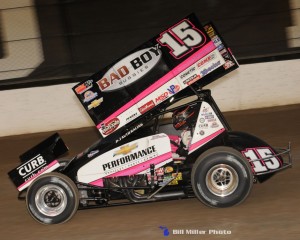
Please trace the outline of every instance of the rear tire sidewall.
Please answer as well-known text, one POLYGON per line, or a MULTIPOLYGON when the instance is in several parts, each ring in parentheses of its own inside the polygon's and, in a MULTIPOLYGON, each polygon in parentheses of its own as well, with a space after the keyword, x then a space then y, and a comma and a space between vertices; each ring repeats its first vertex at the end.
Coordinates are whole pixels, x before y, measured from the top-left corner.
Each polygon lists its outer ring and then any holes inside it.
POLYGON ((250 192, 252 188, 253 182, 253 177, 250 165, 239 152, 234 149, 227 147, 216 147, 203 153, 196 161, 193 167, 191 177, 193 190, 197 198, 206 205, 212 207, 230 207, 238 204, 242 202, 246 199, 250 192), (224 164, 234 169, 238 177, 238 184, 236 188, 232 193, 227 196, 218 196, 212 193, 209 189, 206 182, 206 177, 208 172, 215 166, 220 164, 224 164))
POLYGON ((34 181, 30 186, 27 192, 26 199, 27 208, 31 216, 37 221, 43 224, 57 224, 65 222, 69 220, 77 211, 79 202, 78 191, 73 181, 66 176, 62 174, 58 173, 49 173, 41 176, 34 181), (35 198, 39 190, 48 185, 56 186, 63 191, 66 197, 66 205, 63 211, 59 214, 55 216, 48 216, 41 212, 38 208, 36 204, 35 198))

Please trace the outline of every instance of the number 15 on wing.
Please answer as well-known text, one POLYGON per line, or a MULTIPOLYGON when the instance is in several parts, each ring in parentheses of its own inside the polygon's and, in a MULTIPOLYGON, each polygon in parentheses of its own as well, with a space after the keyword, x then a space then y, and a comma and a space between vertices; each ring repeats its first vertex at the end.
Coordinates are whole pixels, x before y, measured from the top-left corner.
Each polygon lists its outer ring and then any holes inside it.
POLYGON ((249 161, 252 167, 253 172, 258 173, 265 172, 270 170, 274 170, 280 168, 282 165, 282 161, 274 154, 270 148, 266 147, 262 147, 258 148, 249 148, 244 151, 242 151, 242 153, 249 161))
POLYGON ((195 49, 200 47, 205 44, 206 40, 205 34, 198 29, 188 20, 185 19, 159 35, 161 36, 157 40, 162 46, 166 46, 170 49, 170 53, 173 57, 177 59, 181 58, 195 49))

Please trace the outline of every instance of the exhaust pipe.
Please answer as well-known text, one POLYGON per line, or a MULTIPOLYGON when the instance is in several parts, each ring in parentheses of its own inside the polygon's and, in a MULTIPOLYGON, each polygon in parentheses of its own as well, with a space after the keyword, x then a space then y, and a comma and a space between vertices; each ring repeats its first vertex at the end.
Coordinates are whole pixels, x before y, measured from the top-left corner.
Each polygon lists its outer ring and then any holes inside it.
POLYGON ((158 199, 173 198, 182 198, 186 196, 184 192, 182 191, 178 191, 176 192, 172 192, 162 193, 158 193, 153 196, 153 198, 157 199, 160 200, 158 199))

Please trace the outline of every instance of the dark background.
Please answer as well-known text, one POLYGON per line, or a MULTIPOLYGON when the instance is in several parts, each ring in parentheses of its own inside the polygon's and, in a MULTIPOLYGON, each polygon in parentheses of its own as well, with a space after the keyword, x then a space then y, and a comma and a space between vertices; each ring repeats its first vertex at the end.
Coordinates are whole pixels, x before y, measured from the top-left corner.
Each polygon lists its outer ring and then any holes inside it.
MULTIPOLYGON (((45 60, 35 71, 25 78, 2 80, 0 84, 0 90, 75 82, 85 79, 147 40, 187 15, 194 12, 203 23, 209 20, 213 21, 241 64, 265 61, 298 58, 300 54, 299 48, 288 48, 287 41, 286 28, 292 25, 290 14, 289 1, 275 0, 258 0, 254 1, 232 0, 187 0, 183 1, 175 0, 129 0, 125 1, 117 0, 102 1, 98 0, 36 0, 35 4, 41 36, 43 52, 45 60)), ((0 58, 4 58, 3 47, 0 39, 0 58)))

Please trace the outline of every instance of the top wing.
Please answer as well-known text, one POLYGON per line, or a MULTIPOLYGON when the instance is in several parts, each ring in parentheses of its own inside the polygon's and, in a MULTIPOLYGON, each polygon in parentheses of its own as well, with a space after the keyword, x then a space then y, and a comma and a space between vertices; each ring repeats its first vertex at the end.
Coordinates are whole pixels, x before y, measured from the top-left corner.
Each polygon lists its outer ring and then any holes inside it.
POLYGON ((73 87, 73 90, 99 130, 102 136, 106 137, 122 128, 137 118, 184 89, 193 84, 201 87, 215 80, 229 71, 238 67, 238 65, 234 58, 212 23, 202 26, 193 13, 124 56, 93 75, 87 80, 80 83, 73 87))

